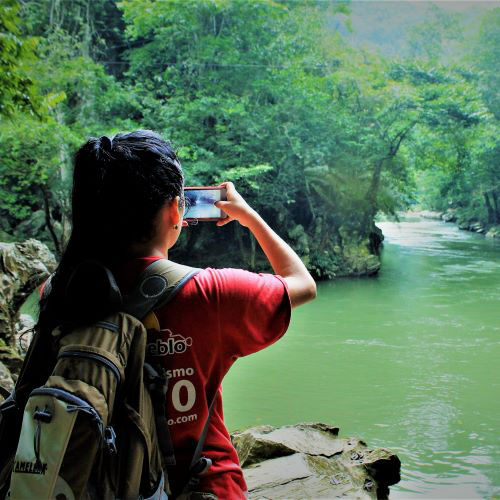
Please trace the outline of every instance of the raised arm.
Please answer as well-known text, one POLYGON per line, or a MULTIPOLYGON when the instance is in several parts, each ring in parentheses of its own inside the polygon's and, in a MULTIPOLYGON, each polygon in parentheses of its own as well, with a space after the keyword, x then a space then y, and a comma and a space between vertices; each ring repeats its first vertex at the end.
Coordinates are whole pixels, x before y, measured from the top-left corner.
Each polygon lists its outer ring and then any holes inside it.
POLYGON ((287 284, 292 307, 296 307, 314 299, 316 295, 316 284, 301 260, 288 244, 273 231, 256 211, 252 209, 235 188, 232 182, 228 182, 221 184, 227 189, 227 201, 216 202, 216 206, 224 210, 229 215, 226 219, 216 222, 219 227, 235 220, 249 229, 255 237, 268 259, 275 273, 283 277, 287 284))

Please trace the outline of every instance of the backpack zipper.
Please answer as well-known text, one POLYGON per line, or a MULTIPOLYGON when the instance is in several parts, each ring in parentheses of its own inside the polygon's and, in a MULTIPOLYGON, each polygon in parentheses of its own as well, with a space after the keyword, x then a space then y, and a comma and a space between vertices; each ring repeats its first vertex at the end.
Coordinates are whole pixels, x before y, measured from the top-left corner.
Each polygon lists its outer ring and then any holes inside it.
POLYGON ((117 384, 120 384, 121 380, 120 372, 117 366, 111 361, 105 357, 99 354, 85 351, 75 350, 70 350, 62 352, 58 355, 58 359, 63 357, 80 358, 85 358, 93 360, 98 362, 104 365, 107 369, 111 370, 117 380, 117 384))
POLYGON ((86 412, 90 414, 100 421, 103 421, 96 410, 88 402, 81 398, 63 389, 58 388, 54 387, 41 387, 35 389, 30 393, 30 397, 38 395, 47 395, 52 396, 65 402, 75 407, 82 408, 86 412))

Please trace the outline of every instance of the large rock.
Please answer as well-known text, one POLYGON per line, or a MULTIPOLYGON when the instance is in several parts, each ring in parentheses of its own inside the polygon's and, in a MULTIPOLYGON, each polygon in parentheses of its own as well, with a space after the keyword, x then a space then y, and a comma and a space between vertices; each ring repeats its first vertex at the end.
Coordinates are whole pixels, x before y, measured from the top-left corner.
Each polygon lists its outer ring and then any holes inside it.
POLYGON ((28 349, 32 339, 33 338, 35 322, 32 316, 25 314, 20 314, 19 320, 16 326, 16 345, 21 351, 25 353, 28 349))
POLYGON ((459 229, 469 231, 470 221, 466 219, 460 218, 461 219, 457 219, 457 224, 459 229))
POLYGON ((362 234, 350 227, 344 226, 340 226, 337 231, 337 236, 332 249, 336 259, 336 267, 334 275, 337 277, 358 276, 369 276, 377 274, 381 267, 381 263, 378 250, 384 237, 375 225, 368 236, 362 234))
POLYGON ((456 211, 457 210, 449 208, 443 213, 441 217, 443 221, 448 222, 454 222, 457 220, 456 211))
POLYGON ((364 442, 355 438, 338 438, 339 428, 319 423, 312 423, 276 428, 269 426, 256 427, 231 436, 238 453, 248 486, 250 498, 281 499, 332 498, 342 496, 361 499, 386 498, 389 493, 389 486, 400 481, 400 460, 394 453, 385 449, 369 450, 364 442))
POLYGON ((496 225, 489 228, 485 236, 489 238, 500 238, 500 225, 496 225))
MULTIPOLYGON (((0 386, 9 391, 12 391, 14 387, 14 381, 8 368, 0 361, 0 386)), ((0 396, 0 402, 3 399, 1 395, 0 396)))
POLYGON ((15 348, 15 342, 16 324, 19 320, 19 310, 26 299, 50 274, 56 268, 56 261, 53 255, 45 245, 33 238, 20 243, 0 243, 0 344, 2 340, 5 348, 15 348))
POLYGON ((482 234, 486 233, 486 230, 482 223, 478 221, 474 221, 469 224, 469 230, 475 232, 482 233, 482 234))

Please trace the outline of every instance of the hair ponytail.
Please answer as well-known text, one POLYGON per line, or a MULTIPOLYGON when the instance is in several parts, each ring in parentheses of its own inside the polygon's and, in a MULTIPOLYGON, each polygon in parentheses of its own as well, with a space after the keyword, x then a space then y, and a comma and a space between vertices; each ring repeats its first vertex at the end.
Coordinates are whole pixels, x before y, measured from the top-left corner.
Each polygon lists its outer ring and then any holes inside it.
POLYGON ((99 140, 100 142, 100 149, 108 154, 111 154, 112 148, 112 139, 111 139, 106 136, 101 136, 99 140))

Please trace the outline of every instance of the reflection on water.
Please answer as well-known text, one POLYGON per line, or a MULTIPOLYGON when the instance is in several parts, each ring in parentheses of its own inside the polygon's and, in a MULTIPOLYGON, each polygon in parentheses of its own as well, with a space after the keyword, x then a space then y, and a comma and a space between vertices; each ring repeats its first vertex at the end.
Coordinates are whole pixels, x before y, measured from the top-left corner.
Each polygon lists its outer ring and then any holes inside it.
POLYGON ((344 279, 320 284, 316 301, 295 311, 289 331, 283 340, 263 352, 238 361, 224 385, 227 424, 232 429, 261 424, 282 425, 305 421, 322 421, 338 425, 342 435, 360 435, 372 446, 388 447, 396 451, 402 461, 402 481, 391 489, 391 498, 489 498, 500 493, 500 243, 438 221, 415 221, 396 223, 379 223, 386 237, 382 258, 382 270, 378 277, 370 279, 344 279))

